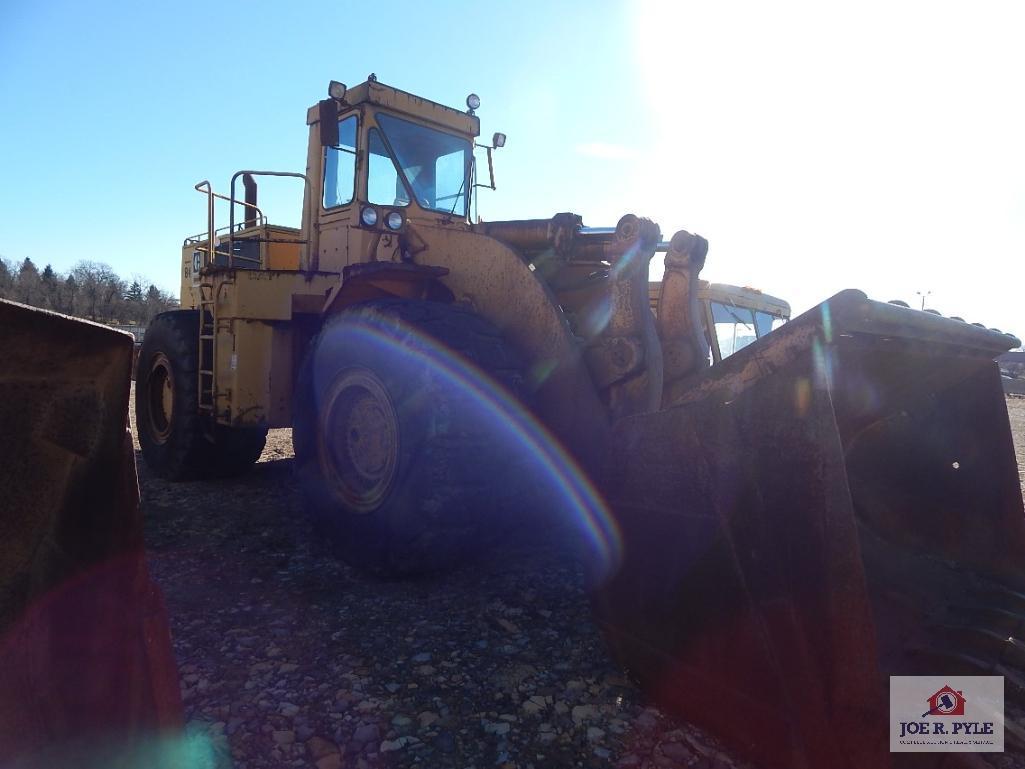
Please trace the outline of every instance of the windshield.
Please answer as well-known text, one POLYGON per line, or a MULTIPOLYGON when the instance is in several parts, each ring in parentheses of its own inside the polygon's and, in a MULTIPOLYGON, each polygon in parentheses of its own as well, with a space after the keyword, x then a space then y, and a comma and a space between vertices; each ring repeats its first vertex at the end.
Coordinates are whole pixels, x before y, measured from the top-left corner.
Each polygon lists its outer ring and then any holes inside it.
POLYGON ((785 319, 766 312, 712 301, 710 303, 715 329, 715 333, 721 356, 724 358, 740 350, 784 323, 785 319))
POLYGON ((392 152, 397 165, 418 204, 423 208, 465 217, 467 213, 467 191, 472 151, 470 142, 466 139, 439 131, 386 114, 378 113, 377 121, 392 152))

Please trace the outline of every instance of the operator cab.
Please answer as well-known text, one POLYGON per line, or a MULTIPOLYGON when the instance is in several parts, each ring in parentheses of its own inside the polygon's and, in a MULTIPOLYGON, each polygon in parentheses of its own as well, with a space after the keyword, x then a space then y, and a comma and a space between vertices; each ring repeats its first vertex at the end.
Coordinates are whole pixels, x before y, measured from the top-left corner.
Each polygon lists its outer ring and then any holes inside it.
POLYGON ((373 78, 351 89, 332 83, 332 97, 308 111, 310 126, 316 125, 320 144, 322 175, 322 213, 328 215, 357 203, 359 226, 398 230, 409 217, 448 217, 468 221, 473 169, 474 138, 479 134, 479 120, 471 113, 464 113, 382 84, 373 78), (337 135, 331 123, 336 120, 337 135))
POLYGON ((335 81, 329 87, 329 97, 307 110, 310 138, 306 173, 313 195, 308 197, 304 213, 304 233, 309 240, 309 270, 341 273, 349 265, 389 262, 411 262, 419 244, 411 224, 450 227, 469 226, 471 197, 475 184, 474 150, 479 132, 479 119, 473 114, 480 101, 474 96, 465 113, 380 83, 372 74, 368 81, 349 89, 335 81))

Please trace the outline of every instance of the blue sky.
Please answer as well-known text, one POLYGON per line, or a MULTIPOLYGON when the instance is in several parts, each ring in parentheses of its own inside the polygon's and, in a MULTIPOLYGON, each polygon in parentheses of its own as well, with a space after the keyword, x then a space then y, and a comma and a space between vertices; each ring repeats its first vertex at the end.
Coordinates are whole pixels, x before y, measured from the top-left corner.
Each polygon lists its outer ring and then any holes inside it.
MULTIPOLYGON (((537 217, 575 210, 591 225, 611 225, 625 212, 656 218, 667 237, 678 228, 700 232, 712 242, 705 277, 761 287, 803 310, 841 288, 860 287, 876 298, 917 301, 915 291, 931 291, 929 305, 1025 335, 1019 292, 1025 275, 1025 105, 1020 97, 1025 48, 1019 44, 1024 14, 1015 3, 691 3, 623 2, 411 3, 83 3, 7 0, 0 5, 0 254, 65 270, 79 259, 105 261, 122 275, 143 274, 167 289, 176 290, 181 239, 204 228, 204 200, 191 187, 204 178, 222 190, 237 169, 303 170, 306 142, 305 109, 320 98, 332 77, 355 85, 373 70, 382 81, 458 108, 471 90, 481 95, 482 134, 505 131, 509 145, 495 156, 499 190, 482 194, 479 213, 487 219, 537 217)), ((273 221, 297 225, 302 191, 281 181, 261 188, 263 206, 273 221)))

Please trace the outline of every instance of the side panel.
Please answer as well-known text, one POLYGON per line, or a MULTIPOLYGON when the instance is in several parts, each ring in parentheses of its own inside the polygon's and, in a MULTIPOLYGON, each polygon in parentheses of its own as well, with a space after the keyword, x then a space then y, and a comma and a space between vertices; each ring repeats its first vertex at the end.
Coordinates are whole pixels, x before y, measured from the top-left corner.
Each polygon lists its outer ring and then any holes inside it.
POLYGON ((294 341, 301 317, 316 317, 323 305, 327 294, 338 282, 339 276, 331 274, 308 275, 300 272, 240 270, 219 274, 216 292, 218 322, 215 365, 217 376, 216 410, 218 422, 235 426, 287 427, 291 425, 291 403, 296 354, 294 341))
POLYGON ((195 245, 187 244, 182 247, 181 268, 180 305, 182 309, 192 309, 198 306, 198 275, 195 271, 195 264, 194 255, 198 249, 195 245))
POLYGON ((258 426, 281 427, 290 425, 292 389, 292 332, 289 324, 247 319, 232 319, 228 330, 218 335, 218 391, 228 397, 218 398, 219 409, 223 408, 230 413, 229 420, 233 426, 258 426))

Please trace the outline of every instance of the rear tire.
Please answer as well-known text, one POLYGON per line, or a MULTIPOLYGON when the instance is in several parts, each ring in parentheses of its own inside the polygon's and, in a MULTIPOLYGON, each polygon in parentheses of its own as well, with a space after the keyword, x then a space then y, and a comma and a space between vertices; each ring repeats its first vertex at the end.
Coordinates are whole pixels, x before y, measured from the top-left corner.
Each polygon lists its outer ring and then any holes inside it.
POLYGON ((199 315, 196 310, 181 310, 159 314, 149 325, 138 357, 135 398, 136 426, 142 451, 148 467, 159 477, 175 481, 203 477, 234 475, 245 471, 259 458, 265 443, 267 431, 262 428, 231 428, 221 425, 215 427, 216 445, 206 437, 206 421, 199 409, 197 388, 199 315))
POLYGON ((380 576, 404 576, 441 570, 492 541, 508 520, 518 473, 514 441, 508 440, 508 414, 496 405, 523 393, 520 362, 495 327, 459 305, 395 299, 361 303, 329 320, 311 345, 297 382, 293 434, 297 471, 307 507, 317 530, 350 565, 380 576))

